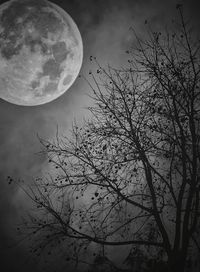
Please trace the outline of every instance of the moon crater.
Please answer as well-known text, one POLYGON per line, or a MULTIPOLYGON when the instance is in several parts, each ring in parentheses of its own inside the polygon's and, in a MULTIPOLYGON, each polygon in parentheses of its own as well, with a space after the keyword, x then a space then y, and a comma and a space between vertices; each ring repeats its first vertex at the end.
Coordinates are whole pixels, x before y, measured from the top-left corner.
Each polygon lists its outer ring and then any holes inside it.
POLYGON ((43 104, 52 101, 64 93, 74 82, 81 68, 83 55, 83 48, 81 36, 76 25, 70 16, 62 9, 56 5, 48 1, 44 0, 39 1, 33 0, 12 0, 5 3, 0 6, 0 97, 5 100, 14 104, 31 106, 43 104))

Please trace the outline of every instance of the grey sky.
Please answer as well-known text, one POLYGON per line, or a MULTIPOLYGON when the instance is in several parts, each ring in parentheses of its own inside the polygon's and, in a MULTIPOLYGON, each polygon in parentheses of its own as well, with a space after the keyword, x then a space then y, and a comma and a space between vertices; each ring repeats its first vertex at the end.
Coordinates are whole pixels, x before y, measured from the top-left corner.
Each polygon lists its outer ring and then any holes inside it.
MULTIPOLYGON (((1 264, 5 264, 4 272, 29 271, 37 272, 39 269, 29 262, 25 266, 23 263, 27 258, 26 250, 22 247, 15 247, 11 250, 8 250, 8 246, 16 242, 15 231, 15 224, 19 220, 23 210, 30 207, 23 195, 14 187, 8 185, 6 179, 8 175, 23 179, 28 183, 32 177, 40 175, 41 171, 45 169, 46 165, 46 158, 37 154, 41 147, 37 137, 37 134, 44 138, 50 139, 55 136, 57 124, 61 132, 68 133, 72 122, 74 118, 81 119, 83 115, 87 116, 87 111, 83 108, 91 103, 87 95, 90 91, 86 83, 81 79, 77 79, 73 86, 61 97, 50 103, 41 106, 31 107, 23 107, 10 104, 0 99, 0 259, 2 258, 1 264)), ((88 77, 89 70, 93 68, 89 60, 90 55, 96 56, 102 64, 110 64, 118 67, 126 64, 127 58, 125 52, 134 41, 132 34, 129 30, 129 26, 133 26, 142 37, 145 30, 144 22, 146 18, 154 27, 161 27, 171 22, 172 18, 177 18, 175 8, 177 1, 153 0, 56 0, 53 2, 59 5, 69 13, 75 21, 78 26, 83 39, 84 51, 84 58, 81 73, 88 77)), ((191 16, 194 23, 199 28, 198 16, 200 3, 194 0, 184 1, 184 11, 191 16)))

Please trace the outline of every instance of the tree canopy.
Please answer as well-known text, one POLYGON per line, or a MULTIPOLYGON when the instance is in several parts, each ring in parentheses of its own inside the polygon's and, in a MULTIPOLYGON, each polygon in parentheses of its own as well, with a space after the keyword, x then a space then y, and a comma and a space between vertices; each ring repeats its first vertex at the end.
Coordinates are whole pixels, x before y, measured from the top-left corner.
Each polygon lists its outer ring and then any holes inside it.
POLYGON ((134 32, 137 42, 137 46, 128 51, 129 63, 125 68, 102 67, 94 57, 89 58, 96 63, 97 71, 90 74, 91 79, 86 79, 92 89, 94 106, 88 108, 93 116, 81 126, 74 123, 71 138, 58 136, 54 141, 41 140, 50 163, 55 169, 53 174, 36 181, 36 187, 27 192, 41 212, 33 214, 28 222, 28 230, 35 234, 35 253, 46 249, 51 253, 55 245, 66 243, 64 254, 67 261, 86 262, 88 253, 96 246, 94 262, 109 263, 109 259, 106 253, 109 247, 127 246, 128 250, 125 261, 133 270, 137 263, 134 258, 146 260, 147 268, 150 259, 155 259, 157 265, 168 271, 177 271, 177 266, 184 271, 195 249, 199 250, 198 231, 199 221, 200 163, 200 77, 199 40, 193 35, 183 17, 182 6, 177 6, 181 21, 174 31, 156 32, 151 31, 147 40, 141 40, 134 32))

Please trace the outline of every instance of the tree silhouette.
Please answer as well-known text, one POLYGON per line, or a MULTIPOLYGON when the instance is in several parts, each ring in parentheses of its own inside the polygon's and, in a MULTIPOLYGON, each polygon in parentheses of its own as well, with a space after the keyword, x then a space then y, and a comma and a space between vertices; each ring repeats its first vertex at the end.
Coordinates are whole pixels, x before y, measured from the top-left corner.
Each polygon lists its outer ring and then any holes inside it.
POLYGON ((37 243, 39 249, 53 248, 55 244, 67 242, 67 261, 72 260, 78 263, 87 260, 86 253, 91 252, 95 244, 94 265, 98 260, 109 262, 105 252, 110 247, 126 246, 128 254, 125 261, 133 271, 150 271, 151 267, 149 259, 156 260, 156 265, 151 271, 185 271, 193 251, 200 248, 198 243, 200 175, 200 130, 200 69, 199 54, 200 42, 195 39, 183 17, 182 6, 177 6, 180 16, 179 29, 175 32, 156 33, 151 31, 148 39, 144 41, 137 37, 137 47, 127 52, 129 59, 129 67, 122 69, 104 68, 91 56, 91 60, 97 64, 97 76, 90 72, 92 79, 88 81, 93 91, 94 106, 89 108, 93 116, 81 126, 74 124, 72 130, 72 138, 58 137, 52 142, 41 140, 49 159, 49 163, 57 169, 49 177, 39 179, 34 189, 28 193, 40 210, 37 217, 33 216, 28 224, 28 229, 38 238, 37 243), (137 260, 141 258, 147 266, 137 268, 137 260))

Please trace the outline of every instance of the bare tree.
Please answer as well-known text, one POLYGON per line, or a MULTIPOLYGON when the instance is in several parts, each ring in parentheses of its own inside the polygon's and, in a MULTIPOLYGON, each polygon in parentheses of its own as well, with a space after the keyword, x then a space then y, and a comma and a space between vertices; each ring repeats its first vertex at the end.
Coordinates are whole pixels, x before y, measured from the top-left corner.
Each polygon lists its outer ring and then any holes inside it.
POLYGON ((95 244, 100 246, 96 258, 102 255, 107 262, 106 249, 111 246, 127 246, 128 250, 126 261, 130 264, 134 257, 141 255, 144 259, 151 256, 159 261, 166 260, 167 271, 184 271, 193 247, 199 248, 198 241, 200 176, 200 168, 199 164, 200 156, 200 133, 199 129, 200 121, 200 69, 199 54, 200 42, 194 39, 184 19, 181 6, 177 6, 180 16, 179 28, 176 33, 159 33, 151 32, 148 39, 143 41, 137 37, 137 47, 126 53, 130 56, 128 67, 120 70, 109 67, 105 70, 96 60, 98 77, 91 73, 92 81, 88 81, 93 91, 94 106, 88 109, 92 112, 92 118, 81 127, 74 124, 70 139, 58 136, 53 142, 42 141, 49 158, 49 163, 55 167, 56 174, 40 180, 30 196, 41 211, 38 219, 34 218, 28 226, 39 237, 45 232, 44 239, 39 239, 40 249, 66 240, 71 250, 68 254, 70 259, 79 262, 79 257, 84 255, 95 244), (41 212, 45 215, 41 219, 41 212))

